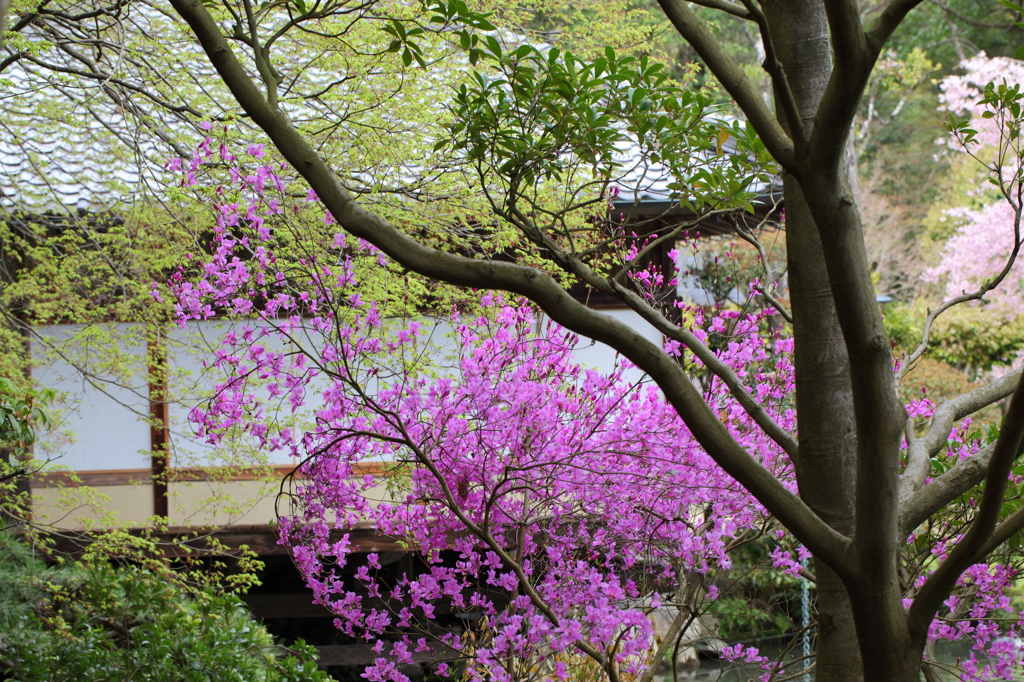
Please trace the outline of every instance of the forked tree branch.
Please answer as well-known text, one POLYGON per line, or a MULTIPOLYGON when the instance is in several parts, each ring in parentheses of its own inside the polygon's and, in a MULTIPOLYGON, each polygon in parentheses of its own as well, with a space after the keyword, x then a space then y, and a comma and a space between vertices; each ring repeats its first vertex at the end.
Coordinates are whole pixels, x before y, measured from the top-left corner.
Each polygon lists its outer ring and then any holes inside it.
POLYGON ((854 66, 860 63, 865 56, 867 45, 866 37, 862 27, 858 3, 854 0, 823 0, 830 29, 831 40, 835 56, 836 68, 845 65, 854 66))
POLYGON ((780 105, 785 115, 794 147, 795 153, 798 157, 804 155, 807 141, 807 135, 803 125, 803 120, 791 86, 777 54, 766 17, 754 0, 742 0, 758 25, 765 53, 765 58, 762 66, 769 75, 780 100, 780 105))
MULTIPOLYGON (((411 450, 421 465, 429 471, 436 481, 442 492, 444 503, 467 529, 488 546, 517 577, 519 586, 538 610, 545 616, 554 627, 560 627, 560 620, 545 599, 541 596, 524 570, 523 562, 510 556, 503 545, 497 541, 489 530, 486 522, 479 524, 473 521, 459 503, 447 480, 427 453, 411 438, 401 419, 394 419, 391 424, 401 433, 402 444, 411 450)), ((576 640, 574 646, 602 666, 609 675, 610 682, 620 682, 614 659, 588 642, 576 640)), ((385 410, 386 414, 394 414, 389 411, 385 410)))
POLYGON ((867 41, 870 48, 877 56, 892 34, 909 12, 925 1, 923 0, 892 0, 882 11, 875 23, 866 32, 867 41))
POLYGON ((823 169, 838 169, 846 149, 846 140, 868 80, 882 49, 892 33, 910 11, 925 0, 892 0, 880 14, 874 25, 865 32, 862 28, 855 0, 826 0, 825 4, 835 49, 835 65, 817 112, 808 148, 812 157, 811 165, 823 169))
MULTIPOLYGON (((891 354, 869 272, 865 266, 867 258, 859 211, 841 172, 816 169, 799 180, 818 229, 832 297, 851 368, 850 382, 856 426, 855 541, 859 567, 874 579, 887 582, 889 577, 871 572, 875 568, 882 569, 896 553, 895 535, 898 531, 899 463, 899 445, 907 415, 894 390, 891 354)), ((881 589, 880 585, 862 589, 881 589)))
MULTIPOLYGON (((495 211, 518 228, 546 252, 555 263, 590 287, 618 298, 668 338, 679 342, 692 352, 715 375, 723 381, 740 404, 762 430, 794 461, 799 457, 799 447, 795 438, 778 424, 747 390, 739 376, 693 333, 669 321, 663 313, 634 291, 621 284, 619 276, 603 277, 590 268, 577 254, 570 253, 531 222, 530 218, 514 207, 508 212, 500 209, 492 202, 495 211)), ((682 232, 693 224, 683 223, 651 243, 622 268, 619 274, 623 274, 641 261, 644 252, 682 232)), ((786 316, 784 308, 769 295, 765 295, 770 301, 774 301, 786 316)), ((760 252, 766 260, 767 256, 760 246, 760 252)), ((721 214, 725 211, 712 211, 711 214, 721 214)))
POLYGON ((963 494, 984 480, 994 449, 994 443, 985 447, 917 491, 906 494, 901 489, 900 538, 905 539, 918 527, 943 508, 953 499, 963 494))
POLYGON ((776 161, 792 173, 797 170, 797 159, 793 143, 772 112, 762 99, 759 91, 740 68, 725 51, 701 20, 693 13, 684 0, 658 0, 659 4, 680 35, 695 49, 710 70, 737 103, 776 161))
POLYGON ((554 321, 571 330, 613 347, 654 379, 707 453, 796 535, 801 542, 843 576, 851 570, 846 556, 850 540, 830 527, 739 445, 704 400, 674 358, 627 326, 578 302, 547 273, 512 263, 467 258, 430 248, 416 241, 385 220, 360 206, 340 183, 335 173, 291 124, 285 114, 270 107, 233 52, 215 20, 199 0, 172 0, 171 4, 191 28, 209 58, 243 110, 264 131, 284 157, 309 184, 344 231, 366 240, 402 265, 422 275, 456 285, 503 290, 523 295, 539 305, 554 321))
MULTIPOLYGON (((612 279, 601 277, 578 258, 562 252, 563 267, 589 286, 618 298, 668 338, 679 342, 692 352, 709 370, 723 381, 740 404, 762 430, 785 451, 794 462, 799 456, 799 445, 792 435, 780 426, 754 398, 744 386, 740 377, 693 333, 672 323, 638 294, 612 279)), ((558 245, 549 239, 543 243, 547 249, 558 253, 558 245)))
MULTIPOLYGON (((904 539, 919 526, 953 500, 984 481, 995 446, 993 442, 917 490, 910 481, 901 489, 900 502, 900 538, 904 539)), ((1022 371, 1016 370, 996 382, 949 401, 951 414, 941 415, 935 417, 950 425, 946 430, 947 438, 953 422, 1011 394, 1022 371)), ((930 459, 945 443, 941 427, 937 425, 922 438, 929 461, 915 466, 930 469, 930 459)), ((921 476, 919 470, 912 475, 921 476)))
POLYGON ((790 324, 794 324, 794 319, 791 312, 779 300, 774 297, 766 286, 759 284, 753 287, 765 300, 774 309, 782 316, 784 320, 790 324))
MULTIPOLYGON (((908 443, 907 463, 901 483, 901 515, 905 517, 901 522, 901 528, 910 523, 907 534, 928 517, 920 518, 920 514, 932 509, 937 510, 981 481, 986 460, 980 467, 977 462, 969 465, 967 460, 955 466, 932 483, 925 485, 925 480, 931 472, 931 460, 947 442, 954 424, 965 417, 1012 394, 1021 375, 1021 369, 1017 369, 997 380, 964 394, 941 403, 935 411, 930 427, 925 435, 908 443), (938 486, 934 491, 927 491, 935 483, 941 481, 940 486, 945 486, 954 479, 962 482, 944 491, 938 486), (974 472, 973 476, 964 477, 963 472, 969 468, 974 472)), ((970 459, 978 459, 979 453, 970 459)))
POLYGON ((913 640, 922 640, 938 608, 949 593, 964 570, 985 556, 985 552, 1004 534, 1016 532, 1014 525, 1024 519, 1015 519, 996 533, 1008 483, 1008 475, 1021 450, 1021 444, 1024 439, 1024 374, 1022 374, 1015 391, 1000 434, 994 445, 993 452, 987 468, 985 488, 975 517, 969 530, 920 589, 908 613, 910 633, 913 640))
POLYGON ((897 384, 909 370, 913 363, 917 361, 927 350, 930 338, 931 327, 938 317, 949 309, 966 302, 981 300, 986 294, 994 289, 1008 276, 1014 265, 1022 246, 1021 227, 1022 211, 1024 211, 1024 202, 1021 195, 1021 189, 1024 183, 1018 183, 1016 201, 1008 195, 1004 195, 1014 210, 1014 245, 1003 268, 995 277, 985 282, 976 290, 972 292, 965 292, 958 296, 945 302, 933 311, 927 314, 923 328, 921 341, 915 349, 902 365, 896 376, 897 384))
MULTIPOLYGON (((754 235, 753 231, 742 225, 736 220, 732 220, 733 224, 737 234, 757 250, 768 283, 759 283, 753 287, 789 324, 793 324, 794 319, 790 311, 778 300, 771 294, 771 288, 778 280, 778 276, 771 267, 768 255, 761 241, 754 235)), ((767 220, 767 216, 758 227, 763 226, 767 220)), ((773 207, 773 211, 778 206, 777 201, 773 207)))

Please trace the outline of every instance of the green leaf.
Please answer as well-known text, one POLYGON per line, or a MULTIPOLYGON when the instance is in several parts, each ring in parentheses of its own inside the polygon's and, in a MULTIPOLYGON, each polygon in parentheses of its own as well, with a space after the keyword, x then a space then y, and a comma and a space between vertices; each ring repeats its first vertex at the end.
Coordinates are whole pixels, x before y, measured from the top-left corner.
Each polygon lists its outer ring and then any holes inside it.
POLYGON ((492 55, 496 58, 500 59, 502 55, 502 51, 498 40, 493 36, 486 36, 484 40, 485 44, 492 55))

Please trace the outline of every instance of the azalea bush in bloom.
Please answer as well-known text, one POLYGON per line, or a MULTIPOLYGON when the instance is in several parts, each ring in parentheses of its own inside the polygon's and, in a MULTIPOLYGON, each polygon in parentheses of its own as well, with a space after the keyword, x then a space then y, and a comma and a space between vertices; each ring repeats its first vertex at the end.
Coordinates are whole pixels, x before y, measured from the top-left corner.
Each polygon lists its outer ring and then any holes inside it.
MULTIPOLYGON (((171 284, 181 322, 224 314, 242 317, 210 363, 225 375, 213 398, 190 415, 197 431, 213 444, 241 429, 269 449, 284 449, 303 459, 280 532, 318 602, 334 612, 339 629, 371 647, 377 658, 363 673, 368 680, 406 680, 403 668, 428 651, 438 675, 477 680, 568 679, 582 659, 611 681, 647 677, 661 657, 672 654, 714 602, 722 575, 731 568, 731 552, 755 538, 769 538, 775 567, 798 576, 806 552, 774 524, 759 504, 712 461, 659 391, 624 361, 598 372, 572 359, 579 340, 517 301, 475 292, 442 316, 394 315, 386 300, 365 300, 359 274, 393 266, 370 246, 339 234, 328 248, 295 253, 297 216, 325 216, 314 195, 292 190, 286 167, 264 160, 259 149, 237 157, 206 139, 181 178, 212 198, 215 223, 210 256, 199 265, 189 264, 171 284), (420 558, 417 568, 393 577, 374 553, 357 560, 347 530, 359 524, 399 538, 420 558), (288 427, 287 413, 313 409, 313 425, 302 431, 288 427), (669 613, 669 634, 656 638, 652 617, 669 613), (384 465, 385 476, 361 475, 366 462, 384 465)), ((791 341, 763 325, 766 312, 690 309, 681 322, 702 340, 717 334, 714 355, 737 375, 752 397, 782 427, 793 432, 791 341)), ((1016 614, 1007 614, 1006 588, 1018 568, 1006 553, 967 572, 930 631, 932 640, 971 639, 977 648, 958 670, 968 678, 1002 675, 1015 665, 1016 614)), ((720 421, 774 475, 795 491, 793 465, 715 376, 677 346, 670 349, 701 384, 720 421)), ((972 520, 973 498, 967 495, 916 532, 904 553, 907 601, 972 520)), ((951 465, 988 447, 994 433, 973 433, 968 420, 956 426, 941 461, 951 465)), ((782 673, 786 661, 770 660, 755 648, 739 644, 723 649, 722 658, 766 679, 782 673)), ((935 407, 923 399, 909 405, 912 416, 926 421, 935 407)), ((1020 504, 1016 487, 1006 504, 1020 504)))
MULTIPOLYGON (((372 396, 360 390, 382 362, 372 354, 345 373, 346 396, 320 413, 325 427, 304 444, 315 455, 303 470, 308 479, 301 484, 302 516, 283 524, 284 537, 304 546, 296 555, 320 602, 333 606, 349 635, 381 637, 392 628, 425 627, 439 603, 486 617, 493 636, 475 645, 472 675, 524 680, 521 666, 574 647, 625 673, 638 674, 654 644, 648 612, 673 595, 678 586, 730 564, 728 552, 748 529, 766 526, 765 513, 708 458, 655 388, 625 381, 620 369, 606 375, 571 363, 572 337, 554 327, 534 334, 534 315, 530 309, 505 306, 458 326, 459 351, 453 376, 387 382, 372 396), (427 559, 428 573, 395 585, 382 585, 374 578, 374 559, 358 576, 372 596, 384 595, 390 614, 365 613, 354 593, 334 580, 332 565, 345 564, 348 547, 329 544, 324 520, 338 513, 349 523, 369 521, 382 532, 411 539, 427 559), (371 508, 364 501, 370 481, 353 481, 353 465, 370 458, 411 464, 409 489, 390 501, 371 508), (440 552, 450 546, 459 554, 454 566, 442 561, 440 552)), ((400 639, 389 649, 393 659, 382 658, 372 674, 383 679, 414 644, 400 639)), ((747 343, 735 343, 731 360, 767 359, 763 345, 749 334, 747 343)), ((785 394, 786 384, 757 373, 764 400, 777 403, 785 394)), ((786 462, 771 448, 763 447, 765 465, 785 476, 786 462)), ((453 633, 440 640, 456 652, 464 645, 453 633)), ((749 440, 759 437, 737 419, 734 428, 749 440)), ((736 409, 725 399, 720 406, 725 415, 736 409)), ((412 341, 412 327, 398 334, 412 341)), ((369 342, 386 355, 391 348, 369 342)))

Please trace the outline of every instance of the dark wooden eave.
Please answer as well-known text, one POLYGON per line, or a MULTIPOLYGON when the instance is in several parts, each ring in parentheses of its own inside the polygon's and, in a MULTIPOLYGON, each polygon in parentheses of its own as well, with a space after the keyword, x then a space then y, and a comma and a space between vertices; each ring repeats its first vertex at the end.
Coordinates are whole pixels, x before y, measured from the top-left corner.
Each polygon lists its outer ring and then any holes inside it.
MULTIPOLYGON (((288 555, 288 547, 278 543, 278 529, 274 526, 263 524, 230 526, 204 530, 200 528, 175 526, 160 530, 148 528, 135 528, 127 530, 133 536, 150 538, 159 544, 169 558, 192 556, 207 547, 207 537, 219 541, 229 552, 236 552, 244 545, 261 557, 288 555), (185 547, 192 548, 193 552, 187 552, 185 547)), ((347 533, 354 553, 381 552, 403 552, 416 551, 416 547, 405 542, 401 538, 378 534, 374 528, 358 527, 346 530, 331 530, 330 542, 337 542, 347 533)), ((74 556, 81 554, 100 532, 96 531, 62 530, 52 530, 42 533, 52 542, 50 546, 55 553, 74 556)))
MULTIPOLYGON (((617 226, 637 226, 637 235, 663 235, 683 224, 692 222, 699 217, 694 211, 680 206, 677 202, 645 198, 635 202, 614 202, 609 214, 610 223, 617 226)), ((755 212, 739 211, 731 215, 709 215, 685 233, 690 238, 722 237, 736 233, 735 221, 741 221, 745 227, 754 228, 768 218, 775 223, 780 222, 784 208, 780 189, 772 193, 763 195, 751 203, 755 212)), ((570 286, 570 293, 578 300, 593 308, 621 308, 625 306, 619 298, 593 289, 578 282, 570 286)), ((675 265, 668 253, 677 246, 670 239, 649 254, 639 268, 653 266, 664 274, 667 282, 675 275, 675 265)), ((665 297, 675 297, 674 287, 666 286, 661 294, 665 297)))

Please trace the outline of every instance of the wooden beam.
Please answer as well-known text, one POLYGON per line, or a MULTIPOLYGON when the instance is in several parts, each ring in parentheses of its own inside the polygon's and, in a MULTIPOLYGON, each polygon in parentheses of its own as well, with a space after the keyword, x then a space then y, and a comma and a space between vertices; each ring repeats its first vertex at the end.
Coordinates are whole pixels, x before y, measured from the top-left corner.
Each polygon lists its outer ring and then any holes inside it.
MULTIPOLYGON (((206 545, 206 538, 214 538, 231 551, 237 551, 243 544, 260 556, 288 556, 288 547, 278 544, 278 532, 276 527, 266 524, 258 525, 236 526, 209 529, 175 526, 162 530, 147 528, 136 528, 127 530, 132 535, 148 537, 164 545, 165 553, 171 557, 187 555, 185 546, 200 550, 206 545)), ((418 547, 404 543, 401 538, 379 534, 371 527, 357 527, 345 530, 333 530, 330 534, 330 542, 336 542, 347 534, 355 553, 378 552, 400 552, 417 551, 418 547)), ((81 553, 101 531, 53 531, 47 534, 54 541, 53 548, 56 552, 73 555, 81 553)))
MULTIPOLYGON (((93 486, 111 486, 153 482, 153 468, 137 469, 95 470, 68 472, 50 472, 33 476, 34 485, 41 488, 93 486)), ((263 480, 267 479, 279 480, 296 469, 291 465, 269 465, 265 467, 244 467, 166 468, 167 482, 236 481, 263 480)), ((388 462, 361 462, 352 465, 353 477, 361 477, 365 475, 386 476, 388 468, 394 465, 388 462)))
MULTIPOLYGON (((319 667, 340 666, 365 666, 373 664, 379 656, 372 651, 368 645, 358 644, 348 645, 327 645, 317 646, 319 667)), ((443 655, 436 644, 430 651, 416 652, 410 652, 414 663, 429 663, 437 661, 443 655)), ((453 650, 448 650, 452 652, 449 658, 456 658, 459 654, 453 650)))
POLYGON ((169 519, 168 481, 167 475, 170 446, 168 404, 167 357, 167 348, 161 330, 157 330, 154 338, 148 344, 149 369, 148 367, 151 453, 151 475, 153 483, 153 503, 154 515, 169 519))

